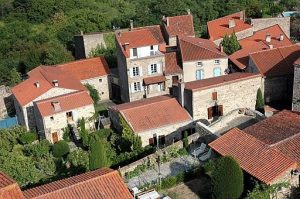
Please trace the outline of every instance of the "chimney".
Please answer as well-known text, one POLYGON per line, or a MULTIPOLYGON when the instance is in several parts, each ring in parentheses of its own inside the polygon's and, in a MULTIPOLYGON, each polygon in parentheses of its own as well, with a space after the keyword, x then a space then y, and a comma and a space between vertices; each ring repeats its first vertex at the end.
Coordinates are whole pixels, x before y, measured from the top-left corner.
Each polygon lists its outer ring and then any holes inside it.
POLYGON ((168 27, 169 25, 169 17, 166 17, 166 23, 168 27))
POLYGON ((284 40, 284 35, 282 34, 280 34, 279 40, 282 41, 284 40))
POLYGON ((130 50, 128 49, 129 45, 129 43, 124 43, 123 47, 125 51, 126 51, 130 50))
POLYGON ((60 103, 58 101, 55 101, 51 102, 51 103, 54 109, 54 111, 60 111, 61 109, 60 103))
POLYGON ((269 49, 273 49, 273 45, 271 44, 269 44, 269 49))
POLYGON ((133 30, 134 26, 133 25, 133 20, 130 20, 130 30, 133 30))
POLYGON ((266 42, 270 43, 271 41, 271 36, 272 35, 268 34, 266 36, 266 40, 265 38, 266 42))
POLYGON ((191 13, 190 9, 187 9, 187 14, 190 15, 191 13))
POLYGON ((234 19, 230 19, 229 22, 229 28, 234 28, 236 25, 234 19))
POLYGON ((245 21, 245 11, 240 11, 240 20, 245 21))
POLYGON ((219 48, 221 52, 224 52, 224 48, 220 42, 219 48))
POLYGON ((57 87, 58 87, 59 83, 58 85, 58 80, 54 80, 52 81, 54 86, 57 87))
POLYGON ((37 82, 35 82, 36 89, 37 88, 41 87, 40 86, 40 84, 38 80, 37 82))
POLYGON ((185 84, 181 78, 178 82, 178 100, 182 107, 184 107, 184 94, 185 84))

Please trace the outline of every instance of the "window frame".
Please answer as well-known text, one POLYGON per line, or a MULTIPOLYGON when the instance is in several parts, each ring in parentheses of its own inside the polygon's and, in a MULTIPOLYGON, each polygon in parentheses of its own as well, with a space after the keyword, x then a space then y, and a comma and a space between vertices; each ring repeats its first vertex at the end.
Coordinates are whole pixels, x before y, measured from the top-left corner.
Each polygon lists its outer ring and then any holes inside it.
POLYGON ((132 48, 132 55, 133 57, 137 57, 138 55, 137 48, 132 48))
POLYGON ((203 66, 203 62, 202 61, 198 61, 196 64, 196 67, 202 67, 203 66))
POLYGON ((134 92, 140 92, 141 90, 141 83, 139 82, 134 82, 133 84, 134 92))
POLYGON ((221 67, 214 67, 213 70, 213 76, 216 77, 221 76, 222 75, 222 71, 221 67), (219 75, 216 75, 216 71, 219 70, 219 75))
POLYGON ((197 69, 196 72, 195 76, 196 74, 196 79, 196 80, 200 80, 204 79, 204 70, 202 69, 197 69), (197 73, 199 70, 200 74, 200 76, 199 77, 201 78, 197 78, 198 77, 197 73))
POLYGON ((151 64, 150 66, 151 74, 155 74, 158 73, 158 69, 157 64, 151 64))
POLYGON ((221 63, 222 62, 218 59, 214 60, 214 62, 215 65, 220 65, 221 63))
POLYGON ((139 67, 133 67, 132 70, 132 75, 133 77, 140 76, 140 74, 139 67))

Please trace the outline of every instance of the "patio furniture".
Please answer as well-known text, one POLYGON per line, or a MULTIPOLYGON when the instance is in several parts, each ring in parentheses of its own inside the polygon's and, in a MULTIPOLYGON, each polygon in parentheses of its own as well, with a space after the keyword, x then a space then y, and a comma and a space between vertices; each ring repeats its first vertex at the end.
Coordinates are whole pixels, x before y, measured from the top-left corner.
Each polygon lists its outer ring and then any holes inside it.
POLYGON ((199 160, 203 162, 209 159, 211 155, 212 151, 210 148, 207 153, 204 153, 201 157, 200 155, 199 160))
POLYGON ((201 154, 205 151, 207 145, 205 143, 201 143, 200 147, 196 148, 193 152, 192 155, 195 157, 199 156, 201 154))

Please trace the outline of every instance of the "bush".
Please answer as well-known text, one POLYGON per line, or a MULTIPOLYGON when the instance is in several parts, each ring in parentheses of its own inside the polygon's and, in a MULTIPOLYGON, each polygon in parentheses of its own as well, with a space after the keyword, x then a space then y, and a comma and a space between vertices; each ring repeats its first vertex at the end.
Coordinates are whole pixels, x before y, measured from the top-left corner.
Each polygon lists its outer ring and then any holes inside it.
POLYGON ((213 194, 213 198, 216 199, 238 199, 241 195, 243 191, 243 174, 242 170, 237 162, 234 158, 229 156, 226 156, 221 158, 216 161, 215 167, 212 172, 212 182, 213 186, 212 188, 213 194))
POLYGON ((53 156, 59 158, 63 157, 64 156, 70 152, 70 150, 69 146, 67 142, 63 140, 61 140, 54 144, 52 149, 53 151, 53 156))
POLYGON ((108 158, 106 151, 106 144, 104 141, 100 140, 96 140, 92 142, 90 148, 89 165, 90 170, 93 170, 104 167, 109 167, 110 165, 110 161, 108 158))
POLYGON ((85 84, 85 86, 88 90, 89 91, 89 95, 90 95, 94 102, 95 103, 96 103, 100 100, 100 96, 99 95, 98 90, 96 90, 93 86, 89 84, 85 84))
POLYGON ((169 176, 162 180, 161 184, 161 188, 163 189, 167 189, 172 187, 176 185, 177 183, 177 177, 175 176, 169 176))
POLYGON ((264 113, 264 104, 265 106, 263 95, 261 90, 260 87, 257 91, 256 102, 255 108, 256 110, 261 112, 264 113))
POLYGON ((29 144, 36 140, 37 140, 37 134, 32 132, 26 132, 28 133, 24 133, 20 135, 18 139, 21 144, 26 145, 24 144, 29 144))
POLYGON ((77 168, 82 169, 86 171, 89 170, 89 156, 88 152, 85 151, 81 149, 78 149, 68 154, 67 159, 71 164, 71 166, 77 168))
POLYGON ((41 157, 45 157, 49 155, 50 147, 51 145, 49 141, 45 139, 36 144, 26 145, 25 144, 24 150, 24 154, 28 156, 41 157))

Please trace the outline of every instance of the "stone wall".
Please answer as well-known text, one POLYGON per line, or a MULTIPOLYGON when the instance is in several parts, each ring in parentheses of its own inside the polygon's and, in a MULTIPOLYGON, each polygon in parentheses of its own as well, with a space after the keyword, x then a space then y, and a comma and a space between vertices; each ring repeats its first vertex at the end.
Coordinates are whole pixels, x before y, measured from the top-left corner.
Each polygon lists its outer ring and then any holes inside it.
POLYGON ((294 111, 298 111, 299 113, 300 109, 300 68, 299 66, 295 66, 294 71, 294 77, 293 88, 293 92, 292 109, 294 111))
POLYGON ((189 110, 193 110, 190 113, 193 117, 194 120, 208 120, 208 108, 216 105, 223 105, 223 113, 224 115, 233 110, 240 108, 246 108, 255 109, 256 97, 257 91, 259 87, 260 89, 261 83, 261 76, 256 76, 251 78, 230 83, 203 90, 193 91, 192 98, 188 98, 185 100, 193 100, 190 102, 185 104, 185 106, 193 106, 186 109, 189 110), (212 100, 212 93, 217 91, 217 100, 212 100))
POLYGON ((0 88, 0 119, 3 119, 7 117, 8 115, 8 113, 12 112, 14 108, 13 107, 13 100, 11 96, 11 92, 7 90, 9 89, 3 85, 1 85, 0 88))
POLYGON ((110 92, 111 88, 110 89, 109 79, 107 75, 99 77, 83 80, 80 82, 83 84, 89 84, 95 87, 99 93, 100 99, 101 100, 109 100, 110 96, 110 92))
MULTIPOLYGON (((244 38, 252 36, 254 33, 253 27, 250 28, 236 33, 235 33, 237 37, 238 40, 244 39, 244 38)), ((223 39, 224 38, 221 38, 214 41, 214 43, 218 46, 219 46, 223 39)))
POLYGON ((251 25, 252 25, 255 32, 272 26, 278 24, 284 32, 289 39, 290 37, 290 17, 276 17, 274 18, 265 18, 255 19, 251 19, 251 25))

